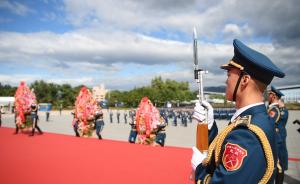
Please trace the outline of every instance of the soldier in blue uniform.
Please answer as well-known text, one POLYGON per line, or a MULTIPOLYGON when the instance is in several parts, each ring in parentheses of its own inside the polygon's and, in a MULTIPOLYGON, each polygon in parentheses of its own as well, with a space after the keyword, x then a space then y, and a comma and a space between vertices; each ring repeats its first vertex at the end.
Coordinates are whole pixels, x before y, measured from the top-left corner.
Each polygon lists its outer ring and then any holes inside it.
POLYGON ((97 111, 95 114, 95 119, 96 135, 97 135, 99 140, 103 139, 102 138, 101 133, 104 127, 103 112, 101 111, 97 111))
POLYGON ((173 118, 174 116, 173 122, 174 126, 177 126, 177 112, 175 110, 173 113, 173 118))
POLYGON ((120 113, 118 109, 117 111, 117 122, 119 125, 120 121, 120 113))
POLYGON ((201 152, 195 147, 193 147, 192 166, 195 171, 195 183, 270 183, 274 182, 274 178, 273 174, 276 166, 277 158, 274 121, 269 116, 265 105, 263 102, 263 93, 266 88, 271 82, 274 76, 282 78, 285 74, 276 66, 272 62, 268 57, 246 46, 236 38, 233 42, 234 50, 234 55, 228 64, 222 65, 221 68, 227 70, 226 93, 227 100, 235 102, 237 110, 232 117, 228 126, 221 132, 217 135, 218 129, 214 120, 213 109, 209 102, 196 103, 193 116, 200 123, 204 121, 208 123, 209 135, 209 149, 207 155, 201 152), (208 112, 206 117, 206 109, 208 112))
POLYGON ((187 117, 188 119, 187 114, 185 111, 182 113, 181 122, 182 120, 182 125, 185 127, 187 127, 187 117))
POLYGON ((287 170, 288 166, 288 154, 286 144, 286 135, 287 137, 286 128, 285 128, 288 118, 288 112, 283 103, 280 102, 280 98, 284 95, 280 91, 273 86, 271 86, 271 90, 269 92, 269 115, 273 118, 275 122, 275 126, 277 141, 278 158, 277 169, 276 177, 275 182, 277 184, 281 184, 283 183, 284 175, 284 171, 287 170))
POLYGON ((80 137, 80 135, 78 131, 78 125, 79 121, 75 114, 75 112, 71 112, 71 113, 73 116, 73 122, 72 122, 74 133, 75 131, 75 136, 78 137, 80 137))
POLYGON ((126 110, 125 112, 124 110, 124 123, 127 124, 127 115, 128 115, 126 110))
POLYGON ((0 107, 0 128, 2 124, 2 104, 0 107))
POLYGON ((158 125, 155 139, 155 145, 157 145, 157 144, 163 147, 164 147, 165 143, 166 135, 165 126, 166 128, 166 123, 163 121, 162 123, 158 125))
POLYGON ((136 124, 136 123, 134 120, 129 123, 129 124, 131 127, 130 133, 128 141, 130 142, 128 143, 135 143, 137 135, 136 124))
POLYGON ((110 112, 110 123, 113 123, 113 113, 111 109, 110 112))
POLYGON ((30 136, 34 136, 35 130, 36 128, 40 134, 43 134, 42 130, 39 128, 38 123, 39 118, 38 115, 38 108, 36 104, 32 104, 31 107, 31 113, 32 127, 32 131, 30 135, 30 136))

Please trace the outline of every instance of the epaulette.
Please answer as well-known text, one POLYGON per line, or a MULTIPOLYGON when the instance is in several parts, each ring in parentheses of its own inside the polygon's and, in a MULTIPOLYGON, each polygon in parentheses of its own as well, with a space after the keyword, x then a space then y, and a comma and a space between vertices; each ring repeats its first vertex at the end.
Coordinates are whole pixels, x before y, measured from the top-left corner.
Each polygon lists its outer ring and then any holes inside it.
MULTIPOLYGON (((273 109, 277 111, 277 118, 275 119, 275 123, 279 123, 278 122, 280 118, 280 114, 281 115, 279 107, 275 106, 271 106, 273 107, 270 107, 268 110, 269 115, 271 110, 272 112, 273 109)), ((272 118, 275 116, 271 116, 272 118)))
POLYGON ((252 116, 250 115, 245 115, 247 116, 243 116, 236 119, 233 123, 235 127, 240 126, 249 127, 250 123, 251 125, 251 120, 252 116))

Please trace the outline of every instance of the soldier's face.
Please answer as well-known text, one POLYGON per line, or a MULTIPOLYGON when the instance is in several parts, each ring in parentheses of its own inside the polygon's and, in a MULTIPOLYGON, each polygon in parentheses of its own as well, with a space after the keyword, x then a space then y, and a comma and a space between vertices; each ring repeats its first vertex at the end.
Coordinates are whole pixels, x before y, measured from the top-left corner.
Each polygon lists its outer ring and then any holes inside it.
POLYGON ((276 97, 274 94, 275 93, 269 92, 268 95, 269 93, 269 98, 268 99, 269 103, 273 103, 275 101, 276 97))
POLYGON ((236 84, 239 77, 240 71, 240 70, 235 68, 231 68, 227 70, 227 74, 226 87, 226 99, 230 101, 233 101, 233 95, 236 84))

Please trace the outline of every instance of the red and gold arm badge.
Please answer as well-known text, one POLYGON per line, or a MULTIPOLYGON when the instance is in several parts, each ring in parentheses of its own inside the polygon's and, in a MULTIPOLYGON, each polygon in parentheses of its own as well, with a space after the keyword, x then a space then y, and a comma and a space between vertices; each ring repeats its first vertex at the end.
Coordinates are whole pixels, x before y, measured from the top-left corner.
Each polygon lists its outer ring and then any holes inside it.
POLYGON ((271 110, 270 112, 269 110, 269 116, 273 118, 275 118, 273 117, 277 114, 275 112, 271 110))
POLYGON ((233 171, 238 170, 241 166, 245 157, 247 156, 247 150, 243 148, 236 144, 228 143, 227 143, 224 150, 222 160, 223 164, 227 171, 233 171))

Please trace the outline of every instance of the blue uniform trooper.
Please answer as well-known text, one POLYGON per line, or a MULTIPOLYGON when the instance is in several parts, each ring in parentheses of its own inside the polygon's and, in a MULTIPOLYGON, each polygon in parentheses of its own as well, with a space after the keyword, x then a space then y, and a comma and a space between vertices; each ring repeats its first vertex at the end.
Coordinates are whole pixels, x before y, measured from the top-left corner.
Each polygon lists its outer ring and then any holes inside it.
POLYGON ((101 133, 104 127, 103 113, 102 111, 98 112, 100 111, 96 112, 95 116, 95 120, 96 134, 98 137, 98 139, 102 139, 101 133))
POLYGON ((286 144, 286 131, 285 127, 287 122, 288 117, 288 113, 287 109, 283 106, 279 106, 280 100, 280 98, 284 95, 280 91, 273 86, 271 86, 271 90, 269 92, 269 108, 268 110, 270 117, 274 119, 275 123, 276 136, 277 140, 278 159, 277 166, 277 170, 275 182, 277 184, 282 184, 284 179, 284 171, 287 170, 288 164, 288 154, 286 144))
POLYGON ((234 55, 228 64, 222 65, 221 68, 227 70, 226 93, 226 99, 235 102, 237 110, 231 119, 228 126, 218 134, 218 129, 214 120, 213 108, 208 102, 196 103, 193 116, 199 123, 207 122, 209 130, 209 149, 207 155, 201 152, 195 147, 193 147, 192 166, 195 171, 195 183, 251 183, 272 183, 274 180, 274 174, 277 158, 274 121, 269 116, 266 108, 263 102, 263 93, 266 88, 271 82, 274 76, 282 78, 285 74, 276 66, 272 62, 268 57, 246 46, 236 38, 233 42, 234 50, 234 55))

